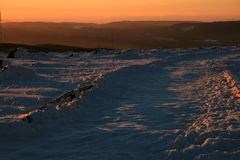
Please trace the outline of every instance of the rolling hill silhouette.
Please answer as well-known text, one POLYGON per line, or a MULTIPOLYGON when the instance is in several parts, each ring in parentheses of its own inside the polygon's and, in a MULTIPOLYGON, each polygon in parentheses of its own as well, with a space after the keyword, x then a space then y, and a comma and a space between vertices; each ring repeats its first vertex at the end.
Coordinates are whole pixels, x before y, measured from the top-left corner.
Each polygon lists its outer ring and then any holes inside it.
POLYGON ((240 41, 240 21, 214 22, 189 22, 167 21, 123 21, 119 22, 114 22, 106 24, 82 23, 58 23, 36 22, 3 23, 4 38, 4 42, 9 43, 17 43, 34 45, 45 44, 55 44, 91 48, 160 48, 164 47, 168 48, 177 47, 193 47, 215 45, 239 45, 240 41))

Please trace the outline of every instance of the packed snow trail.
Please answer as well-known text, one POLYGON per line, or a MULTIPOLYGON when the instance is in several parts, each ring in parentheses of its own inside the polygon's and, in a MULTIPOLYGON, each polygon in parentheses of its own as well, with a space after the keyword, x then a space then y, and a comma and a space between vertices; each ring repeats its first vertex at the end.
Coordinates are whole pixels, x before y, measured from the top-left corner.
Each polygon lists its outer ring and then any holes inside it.
POLYGON ((2 126, 12 134, 1 134, 0 154, 3 159, 15 159, 19 157, 26 159, 129 159, 164 159, 168 160, 203 159, 220 159, 237 160, 240 155, 240 141, 239 118, 240 112, 238 90, 238 67, 240 63, 239 48, 220 48, 215 50, 207 49, 196 51, 192 49, 167 51, 170 56, 159 54, 162 58, 149 64, 145 64, 128 66, 105 75, 104 79, 100 81, 97 88, 75 103, 73 107, 61 110, 57 113, 47 112, 41 120, 42 115, 34 115, 35 122, 31 124, 14 124, 12 129, 12 124, 2 126))

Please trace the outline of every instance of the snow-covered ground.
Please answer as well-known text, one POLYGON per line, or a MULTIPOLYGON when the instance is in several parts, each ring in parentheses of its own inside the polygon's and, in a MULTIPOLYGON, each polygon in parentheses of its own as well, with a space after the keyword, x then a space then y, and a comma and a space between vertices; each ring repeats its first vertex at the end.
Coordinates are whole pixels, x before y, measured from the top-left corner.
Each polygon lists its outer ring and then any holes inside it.
POLYGON ((240 75, 240 47, 213 47, 209 48, 168 49, 144 50, 135 49, 127 50, 101 50, 90 53, 82 52, 50 53, 31 53, 27 50, 21 48, 16 54, 16 59, 6 59, 6 53, 1 53, 0 57, 8 68, 0 73, 0 159, 65 159, 153 159, 179 160, 192 159, 222 159, 237 160, 240 156, 240 85, 238 79, 240 75))

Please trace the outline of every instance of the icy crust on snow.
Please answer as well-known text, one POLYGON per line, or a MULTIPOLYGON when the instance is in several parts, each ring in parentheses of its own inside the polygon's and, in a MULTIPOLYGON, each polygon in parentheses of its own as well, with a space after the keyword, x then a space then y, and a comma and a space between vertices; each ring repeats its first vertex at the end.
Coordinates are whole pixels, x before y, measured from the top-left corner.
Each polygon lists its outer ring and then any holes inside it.
MULTIPOLYGON (((27 141, 16 155, 26 154, 24 148, 32 145, 39 146, 30 151, 42 159, 48 158, 50 151, 63 154, 62 159, 102 159, 109 157, 116 159, 162 159, 171 160, 192 159, 196 160, 217 159, 225 159, 238 160, 240 156, 240 89, 239 85, 240 57, 240 48, 234 47, 213 47, 209 48, 198 48, 162 50, 141 50, 135 49, 123 51, 110 51, 102 50, 97 53, 67 53, 63 54, 47 53, 38 59, 30 58, 26 55, 22 60, 16 59, 8 61, 9 67, 24 68, 25 72, 29 72, 36 81, 22 82, 10 82, 1 83, 1 94, 4 101, 0 101, 2 119, 0 127, 0 137, 12 137, 14 142, 3 141, 7 149, 0 151, 1 155, 6 155, 6 159, 12 156, 7 151, 17 149, 15 140, 21 144, 20 136, 27 141), (54 98, 79 85, 91 83, 99 74, 103 74, 103 78, 97 82, 96 88, 86 94, 84 98, 66 102, 62 106, 56 105, 49 107, 42 113, 33 114, 33 123, 29 125, 25 123, 5 123, 13 119, 6 116, 16 115, 30 111, 34 108, 31 104, 39 105, 39 101, 47 97, 54 98), (46 147, 50 149, 46 154, 41 140, 52 142, 46 147), (37 100, 26 96, 44 96, 37 100), (11 94, 12 100, 7 100, 6 94, 11 94), (38 80, 43 83, 38 86, 38 80), (42 139, 37 142, 36 137, 42 139), (74 56, 68 58, 69 54, 74 56)), ((59 155, 51 154, 53 159, 59 159, 59 155)))

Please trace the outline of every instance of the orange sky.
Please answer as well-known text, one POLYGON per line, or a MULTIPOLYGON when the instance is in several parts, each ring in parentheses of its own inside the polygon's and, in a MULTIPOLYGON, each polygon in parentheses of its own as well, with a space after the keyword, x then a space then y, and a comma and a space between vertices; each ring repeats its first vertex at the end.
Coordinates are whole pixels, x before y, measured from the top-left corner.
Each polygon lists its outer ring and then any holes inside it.
POLYGON ((201 20, 205 21, 226 20, 240 20, 240 0, 0 0, 0 8, 3 13, 3 18, 5 22, 14 21, 52 21, 61 22, 65 21, 82 22, 92 22, 103 23, 111 21, 128 20, 201 20))

